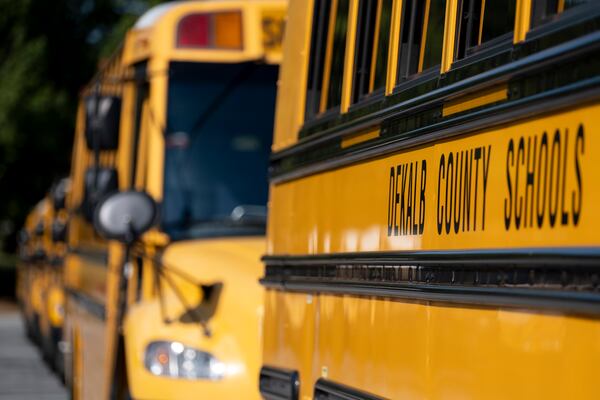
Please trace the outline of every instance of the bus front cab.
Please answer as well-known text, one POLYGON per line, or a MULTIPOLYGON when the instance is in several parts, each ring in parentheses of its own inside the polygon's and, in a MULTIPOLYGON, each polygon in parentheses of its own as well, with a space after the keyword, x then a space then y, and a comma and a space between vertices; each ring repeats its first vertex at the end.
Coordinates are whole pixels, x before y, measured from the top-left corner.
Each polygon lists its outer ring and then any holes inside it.
POLYGON ((265 251, 264 232, 266 213, 268 160, 274 114, 276 85, 285 1, 257 1, 253 2, 211 2, 168 9, 148 28, 153 11, 142 17, 128 38, 129 43, 147 40, 151 49, 163 42, 169 43, 167 56, 149 54, 148 58, 137 61, 135 68, 145 69, 147 77, 134 88, 141 102, 140 114, 140 146, 145 142, 148 150, 140 148, 134 186, 151 194, 161 205, 158 227, 140 240, 144 248, 139 257, 141 291, 131 303, 124 321, 125 356, 130 390, 134 398, 189 398, 191 393, 208 398, 260 398, 255 383, 260 363, 260 322, 263 292, 258 283, 261 273, 260 258, 265 251), (157 244, 155 234, 167 238, 168 244, 157 244), (153 283, 149 281, 152 273, 161 277, 153 283))
MULTIPOLYGON (((94 242, 95 260, 108 263, 107 273, 74 253, 70 277, 83 286, 87 281, 89 297, 99 305, 97 322, 104 325, 102 337, 96 334, 80 302, 77 320, 69 329, 73 351, 72 368, 76 397, 105 398, 110 394, 143 399, 234 398, 259 399, 256 383, 260 365, 260 320, 262 313, 263 292, 258 282, 262 269, 260 259, 265 250, 264 237, 266 215, 268 158, 271 142, 281 38, 286 2, 277 0, 251 1, 192 1, 162 5, 148 11, 128 33, 119 60, 125 76, 119 89, 122 99, 119 147, 115 155, 99 156, 100 163, 110 160, 116 168, 120 195, 132 190, 150 195, 160 211, 153 227, 130 246, 120 245, 114 240, 94 242), (90 278, 102 272, 102 281, 92 287, 90 278), (94 393, 96 382, 103 388, 94 393), (95 346, 94 337, 103 339, 95 346)), ((74 210, 83 200, 84 166, 80 166, 70 207, 74 210)), ((72 235, 88 234, 90 222, 80 222, 72 235)))

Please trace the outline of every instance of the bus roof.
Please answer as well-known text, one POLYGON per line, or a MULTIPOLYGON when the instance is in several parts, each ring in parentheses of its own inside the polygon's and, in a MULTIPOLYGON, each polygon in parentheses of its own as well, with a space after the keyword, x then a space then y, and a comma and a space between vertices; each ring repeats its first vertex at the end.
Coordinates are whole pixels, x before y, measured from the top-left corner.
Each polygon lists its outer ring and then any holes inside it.
MULTIPOLYGON (((128 32, 125 39, 123 59, 124 65, 131 65, 138 62, 152 59, 162 65, 172 60, 179 61, 206 62, 241 62, 261 59, 268 63, 277 64, 281 61, 281 43, 287 0, 197 0, 195 1, 179 1, 155 6, 142 15, 128 32), (203 15, 212 16, 227 14, 238 13, 236 21, 240 32, 239 47, 198 46, 182 45, 178 43, 182 22, 186 17, 203 15)), ((209 29, 211 35, 218 37, 219 33, 231 36, 231 19, 225 29, 209 29)))

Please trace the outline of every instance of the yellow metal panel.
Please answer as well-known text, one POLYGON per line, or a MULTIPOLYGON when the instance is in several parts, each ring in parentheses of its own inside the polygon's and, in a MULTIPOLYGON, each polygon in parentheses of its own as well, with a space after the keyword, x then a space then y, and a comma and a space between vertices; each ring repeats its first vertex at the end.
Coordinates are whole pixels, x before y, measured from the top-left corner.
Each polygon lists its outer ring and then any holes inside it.
POLYGON ((328 98, 331 69, 333 45, 335 30, 335 25, 338 9, 339 0, 331 0, 331 4, 327 32, 327 38, 325 54, 325 59, 323 69, 323 79, 319 111, 322 112, 326 111, 328 98))
POLYGON ((513 41, 515 44, 524 40, 528 31, 530 27, 531 19, 531 10, 533 6, 532 0, 517 0, 516 8, 515 25, 513 41))
POLYGON ((160 398, 183 399, 195 398, 228 399, 260 399, 257 379, 261 362, 260 329, 263 313, 263 290, 258 282, 263 270, 260 258, 264 251, 265 238, 259 237, 197 240, 174 243, 168 247, 163 256, 165 272, 170 272, 174 278, 179 273, 194 278, 193 282, 175 279, 178 287, 189 303, 195 305, 199 301, 198 286, 222 283, 223 289, 220 296, 216 313, 209 323, 212 334, 206 337, 197 323, 182 323, 178 316, 184 312, 182 304, 164 282, 166 311, 172 322, 167 324, 163 321, 158 298, 148 299, 131 306, 126 318, 124 330, 130 385, 133 398, 160 398), (178 341, 194 348, 209 352, 227 365, 227 376, 217 381, 178 379, 153 376, 144 366, 144 354, 147 344, 157 340, 178 341))
MULTIPOLYGON (((313 360, 315 349, 315 326, 316 310, 318 297, 311 294, 300 294, 288 293, 272 290, 267 290, 265 299, 264 344, 264 356, 263 365, 286 368, 298 371, 302 382, 312 383, 318 378, 319 374, 313 366, 313 360)), ((303 384, 300 388, 300 399, 312 399, 312 386, 303 384)))
POLYGON ((442 50, 441 73, 444 73, 449 71, 454 60, 454 49, 456 45, 456 36, 458 1, 460 0, 447 0, 446 5, 445 20, 443 44, 442 50))
POLYGON ((397 82, 397 78, 398 56, 401 31, 402 11, 403 0, 394 0, 391 24, 388 58, 388 65, 386 85, 386 95, 391 94, 397 82))
POLYGON ((291 2, 287 18, 283 49, 284 58, 288 61, 281 65, 279 78, 274 131, 273 150, 277 151, 294 144, 297 140, 298 132, 304 120, 304 113, 306 98, 307 76, 313 6, 313 0, 291 2))
POLYGON ((347 136, 342 139, 341 146, 343 148, 345 148, 356 145, 375 138, 379 137, 380 133, 379 129, 369 131, 360 133, 347 136))
MULTIPOLYGON (((378 51, 379 45, 378 47, 381 26, 382 8, 382 4, 383 0, 377 0, 376 17, 373 39, 372 44, 372 49, 370 73, 369 86, 369 93, 374 90, 374 84, 376 67, 378 51)), ((389 37, 388 38, 384 38, 381 40, 388 40, 389 43, 389 37)))
POLYGON ((475 108, 500 101, 506 100, 508 96, 508 89, 507 85, 500 85, 502 86, 492 88, 487 90, 468 95, 463 96, 453 100, 451 100, 444 104, 442 113, 443 117, 475 108))
POLYGON ((596 182, 600 181, 599 157, 594 150, 600 147, 600 138, 593 133, 600 129, 600 106, 596 104, 486 130, 479 133, 439 142, 408 151, 292 181, 271 186, 269 252, 276 254, 305 254, 389 250, 435 250, 444 249, 579 246, 596 246, 600 244, 596 229, 600 222, 600 212, 596 205, 600 199, 596 182), (465 161, 469 163, 469 175, 465 178, 465 161), (528 169, 533 183, 528 185, 528 169))
POLYGON ((312 375, 309 367, 303 367, 300 374, 302 394, 311 393, 317 377, 323 377, 391 399, 416 399, 477 398, 494 399, 569 398, 592 399, 599 395, 594 378, 600 371, 600 366, 596 361, 600 355, 600 321, 558 315, 488 308, 459 307, 433 303, 404 302, 364 297, 315 295, 311 304, 304 302, 305 295, 271 291, 268 295, 266 321, 274 321, 266 324, 265 362, 288 368, 301 368, 298 358, 312 357, 312 375), (291 316, 313 316, 314 320, 300 320, 292 325, 291 316), (314 336, 314 352, 304 345, 314 336), (300 330, 291 336, 292 329, 300 330))
POLYGON ((430 6, 431 0, 424 0, 426 1, 423 20, 423 24, 421 34, 421 42, 419 58, 418 67, 418 72, 421 72, 423 69, 423 64, 425 49, 427 45, 426 38, 427 40, 427 33, 429 18, 430 6))

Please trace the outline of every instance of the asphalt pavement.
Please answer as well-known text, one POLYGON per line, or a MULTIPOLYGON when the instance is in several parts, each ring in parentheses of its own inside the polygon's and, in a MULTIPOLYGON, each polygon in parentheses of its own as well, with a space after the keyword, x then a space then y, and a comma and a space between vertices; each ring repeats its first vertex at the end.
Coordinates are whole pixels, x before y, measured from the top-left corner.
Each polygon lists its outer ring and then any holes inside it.
POLYGON ((38 350, 25 336, 20 315, 15 306, 4 304, 0 304, 0 400, 64 400, 68 398, 67 391, 58 379, 44 363, 38 350))

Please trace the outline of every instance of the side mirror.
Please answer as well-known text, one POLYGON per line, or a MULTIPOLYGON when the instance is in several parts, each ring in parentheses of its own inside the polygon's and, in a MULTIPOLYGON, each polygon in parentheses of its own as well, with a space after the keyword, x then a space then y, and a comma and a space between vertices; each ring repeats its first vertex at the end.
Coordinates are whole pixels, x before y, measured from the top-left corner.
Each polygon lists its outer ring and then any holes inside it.
POLYGON ((35 235, 38 237, 39 237, 43 236, 44 232, 44 225, 43 221, 41 221, 35 226, 34 231, 35 235))
POLYGON ((118 191, 118 174, 116 168, 106 167, 89 167, 85 173, 84 190, 84 197, 82 205, 82 210, 83 214, 88 221, 93 221, 94 211, 100 200, 108 195, 118 191))
POLYGON ((20 229, 17 235, 17 242, 19 245, 20 246, 25 246, 29 240, 30 238, 30 236, 26 229, 20 229))
POLYGON ((52 227, 52 239, 54 243, 62 242, 62 243, 66 242, 67 236, 67 224, 61 221, 57 220, 53 222, 52 227))
POLYGON ((120 241, 125 244, 131 244, 154 225, 158 214, 158 207, 155 201, 146 192, 130 191, 126 191, 113 194, 103 199, 98 205, 94 214, 94 227, 100 235, 107 239, 120 241))
POLYGON ((52 198, 53 207, 55 211, 59 211, 66 208, 66 195, 68 190, 69 182, 70 182, 68 178, 66 178, 59 181, 53 188, 51 192, 52 198))
POLYGON ((102 151, 105 150, 116 150, 118 146, 121 105, 121 101, 119 97, 113 96, 105 96, 93 95, 85 99, 86 117, 86 123, 85 134, 87 147, 91 150, 97 149, 102 151))

